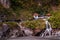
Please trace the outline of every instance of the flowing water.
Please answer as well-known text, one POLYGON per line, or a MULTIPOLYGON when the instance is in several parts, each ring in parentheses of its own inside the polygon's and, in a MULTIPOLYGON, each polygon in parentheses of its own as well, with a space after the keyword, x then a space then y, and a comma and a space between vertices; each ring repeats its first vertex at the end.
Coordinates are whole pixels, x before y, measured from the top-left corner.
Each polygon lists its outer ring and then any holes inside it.
POLYGON ((47 36, 48 33, 48 36, 51 36, 52 29, 51 24, 47 21, 49 20, 44 19, 46 25, 46 29, 44 33, 42 33, 42 37, 45 36, 47 36))

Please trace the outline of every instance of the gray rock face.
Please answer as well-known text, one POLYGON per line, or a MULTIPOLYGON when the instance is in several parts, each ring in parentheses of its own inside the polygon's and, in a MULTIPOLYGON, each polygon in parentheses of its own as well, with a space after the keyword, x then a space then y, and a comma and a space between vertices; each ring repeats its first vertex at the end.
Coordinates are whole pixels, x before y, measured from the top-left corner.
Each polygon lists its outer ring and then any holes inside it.
POLYGON ((0 29, 0 39, 1 37, 3 34, 3 33, 0 29))
POLYGON ((27 36, 32 36, 33 33, 34 32, 28 29, 25 29, 24 31, 27 36))
POLYGON ((8 30, 9 28, 7 24, 3 23, 2 28, 3 33, 4 32, 8 30))
POLYGON ((57 36, 60 36, 60 31, 59 31, 55 33, 57 36))
POLYGON ((17 37, 16 34, 18 31, 19 30, 15 29, 9 33, 11 34, 9 35, 14 34, 10 37, 14 38, 12 37, 17 37))

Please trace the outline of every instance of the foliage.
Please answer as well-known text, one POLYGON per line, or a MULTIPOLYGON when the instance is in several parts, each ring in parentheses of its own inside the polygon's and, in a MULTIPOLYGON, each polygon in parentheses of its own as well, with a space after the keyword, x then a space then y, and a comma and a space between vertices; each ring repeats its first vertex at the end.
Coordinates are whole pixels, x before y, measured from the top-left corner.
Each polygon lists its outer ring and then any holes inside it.
POLYGON ((23 22, 24 26, 29 28, 34 29, 37 27, 40 29, 44 29, 45 27, 45 22, 41 19, 38 20, 28 21, 23 22))
POLYGON ((8 9, 4 8, 1 4, 0 7, 0 16, 2 20, 6 20, 9 19, 7 20, 12 19, 14 18, 14 14, 12 13, 14 13, 11 9, 11 8, 8 9))
POLYGON ((31 20, 33 17, 32 12, 28 10, 22 10, 19 12, 20 16, 19 18, 23 20, 31 20))
POLYGON ((19 27, 18 26, 16 22, 4 22, 11 28, 19 27))
POLYGON ((52 0, 54 1, 50 0, 49 1, 47 0, 11 0, 11 8, 14 8, 12 9, 17 11, 23 9, 27 9, 33 12, 37 12, 43 15, 44 14, 50 11, 52 5, 53 6, 58 6, 60 4, 60 0, 52 0))
POLYGON ((33 18, 32 13, 30 10, 24 10, 12 11, 14 10, 10 8, 8 9, 4 8, 1 4, 0 9, 0 15, 2 19, 3 20, 9 20, 18 19, 16 20, 21 19, 25 20, 32 19, 33 18), (4 17, 4 16, 5 16, 6 17, 4 17), (2 18, 2 17, 3 17, 3 18, 2 18))
POLYGON ((51 12, 52 14, 51 18, 49 20, 51 23, 53 28, 60 28, 60 10, 55 11, 57 12, 51 12))
MULTIPOLYGON (((51 6, 58 6, 60 4, 60 0, 54 0, 52 1, 52 0, 50 0, 48 1, 48 0, 10 0, 10 8, 8 9, 5 8, 2 5, 0 5, 0 13, 1 15, 6 15, 5 19, 19 19, 21 13, 18 13, 21 12, 21 9, 22 11, 27 10, 28 11, 28 10, 31 11, 29 14, 32 12, 33 15, 33 12, 36 12, 39 13, 40 15, 44 15, 50 11, 51 11, 51 6), (2 14, 1 13, 2 13, 2 14), (8 17, 8 18, 7 18, 8 17)), ((26 15, 27 15, 27 14, 26 15)))
POLYGON ((18 27, 17 23, 15 22, 0 22, 0 28, 1 28, 3 23, 5 23, 9 26, 7 27, 13 28, 18 27))

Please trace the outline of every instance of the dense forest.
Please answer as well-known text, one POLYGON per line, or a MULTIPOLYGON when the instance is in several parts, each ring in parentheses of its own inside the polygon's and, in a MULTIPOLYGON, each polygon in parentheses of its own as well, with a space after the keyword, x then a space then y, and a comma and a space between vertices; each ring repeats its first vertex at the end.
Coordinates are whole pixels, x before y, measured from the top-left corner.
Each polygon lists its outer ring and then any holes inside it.
MULTIPOLYGON (((28 13, 29 16, 31 16, 31 14, 33 14, 35 12, 39 13, 40 15, 44 15, 52 11, 52 8, 54 10, 57 9, 59 6, 60 5, 60 0, 50 0, 48 1, 48 0, 10 0, 10 8, 7 9, 5 8, 2 5, 0 5, 0 8, 2 8, 0 10, 2 12, 2 14, 4 14, 5 15, 6 14, 6 16, 8 16, 9 17, 10 14, 10 18, 12 16, 13 17, 14 16, 15 18, 14 19, 16 19, 17 16, 17 19, 19 19, 20 15, 28 13), (24 13, 22 11, 25 11, 24 13), (32 13, 30 14, 30 13, 32 13), (30 14, 30 15, 29 14, 30 14)), ((1 14, 1 13, 0 13, 1 14)), ((25 16, 26 16, 26 15, 25 16)), ((13 18, 12 19, 13 19, 13 18)))
POLYGON ((49 20, 52 24, 52 26, 57 27, 55 28, 59 28, 60 24, 60 0, 10 0, 10 8, 4 8, 4 6, 0 4, 0 16, 2 20, 6 20, 9 19, 7 20, 14 19, 18 19, 16 20, 20 19, 24 20, 28 20, 33 18, 33 16, 32 16, 34 12, 38 13, 40 15, 46 15, 47 13, 51 13, 52 16, 51 17, 49 20), (52 23, 52 22, 53 22, 54 23, 52 23))

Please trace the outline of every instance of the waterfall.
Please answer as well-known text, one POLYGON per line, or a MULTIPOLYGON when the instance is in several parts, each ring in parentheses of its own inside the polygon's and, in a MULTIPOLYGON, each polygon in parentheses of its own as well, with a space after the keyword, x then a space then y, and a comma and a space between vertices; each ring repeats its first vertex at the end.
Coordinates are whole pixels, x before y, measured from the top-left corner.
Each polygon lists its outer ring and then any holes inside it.
POLYGON ((49 20, 43 19, 45 21, 46 27, 45 31, 46 32, 42 33, 42 38, 45 34, 46 37, 47 34, 47 32, 50 37, 51 35, 52 28, 51 25, 48 21, 49 20))
POLYGON ((52 29, 50 24, 46 19, 46 34, 45 35, 48 33, 50 36, 51 34, 52 29))

